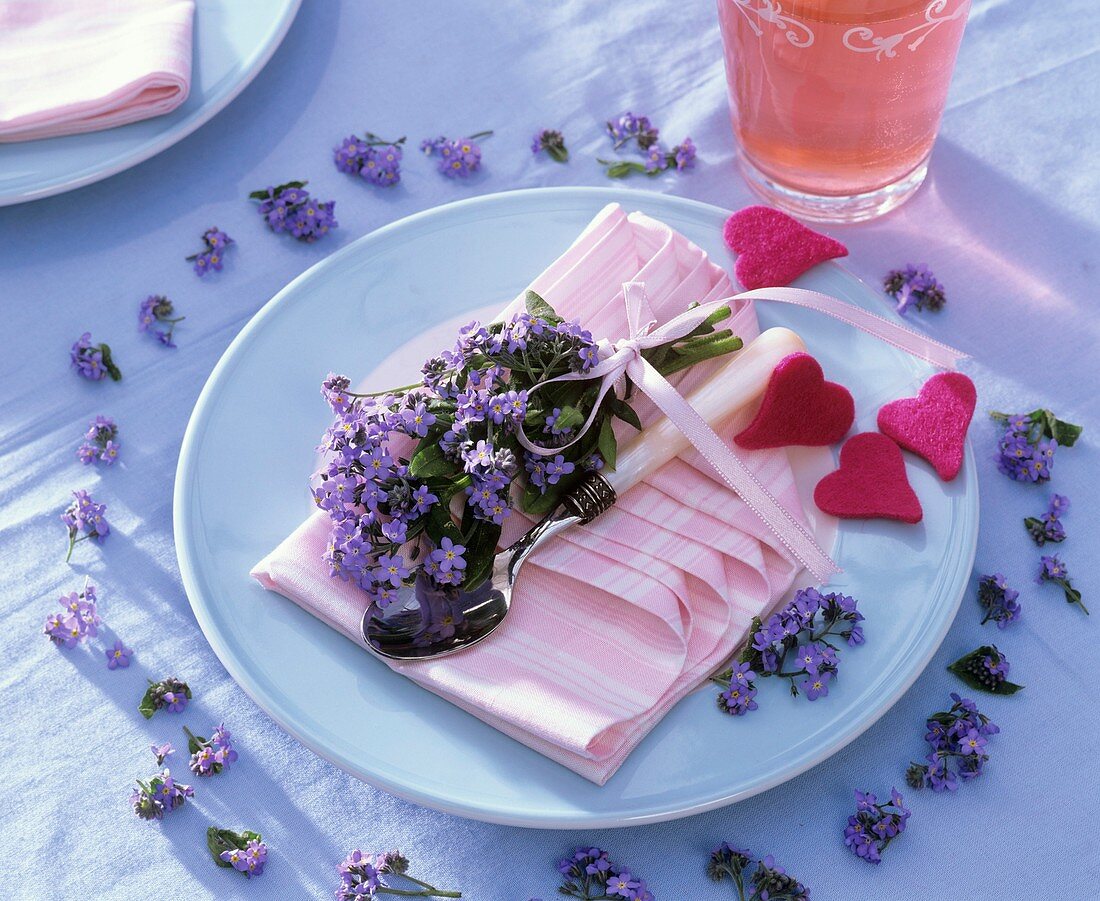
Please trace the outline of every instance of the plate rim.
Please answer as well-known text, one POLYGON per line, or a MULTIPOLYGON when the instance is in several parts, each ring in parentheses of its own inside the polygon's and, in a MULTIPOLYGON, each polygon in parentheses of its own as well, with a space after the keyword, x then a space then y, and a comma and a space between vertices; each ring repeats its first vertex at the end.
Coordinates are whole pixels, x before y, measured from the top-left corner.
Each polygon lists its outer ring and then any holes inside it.
MULTIPOLYGON (((223 666, 238 685, 277 725, 319 756, 366 783, 412 803, 460 817, 507 826, 558 829, 618 828, 669 821, 724 807, 785 783, 827 760, 864 733, 891 709, 926 669, 956 619, 969 580, 960 580, 961 586, 923 652, 902 678, 891 681, 873 709, 833 739, 819 746, 792 767, 784 767, 751 786, 699 802, 647 812, 609 817, 600 813, 580 812, 570 815, 542 815, 448 799, 418 791, 414 786, 368 772, 341 754, 322 746, 281 714, 274 698, 248 671, 208 617, 205 605, 195 600, 202 596, 187 534, 190 515, 187 487, 201 441, 201 426, 224 372, 234 364, 236 355, 301 282, 359 252, 361 246, 449 210, 505 202, 513 198, 554 196, 604 199, 620 190, 593 186, 569 186, 508 190, 464 198, 413 213, 370 231, 311 266, 285 285, 250 318, 224 351, 207 378, 189 418, 180 449, 173 489, 173 538, 183 586, 200 629, 223 666)), ((968 435, 966 442, 966 465, 974 479, 974 490, 967 498, 971 535, 948 581, 972 570, 977 551, 980 511, 980 492, 972 443, 968 435)), ((716 205, 674 195, 638 190, 637 195, 710 215, 728 215, 729 211, 716 205)))
POLYGON ((249 65, 243 70, 241 78, 230 86, 223 95, 199 107, 193 115, 176 123, 137 148, 125 152, 111 164, 76 176, 60 176, 43 186, 5 192, 0 184, 0 208, 16 205, 66 193, 111 177, 143 163, 173 146, 199 129, 234 101, 245 88, 260 74, 284 40, 300 9, 303 0, 284 0, 285 4, 281 18, 249 65))

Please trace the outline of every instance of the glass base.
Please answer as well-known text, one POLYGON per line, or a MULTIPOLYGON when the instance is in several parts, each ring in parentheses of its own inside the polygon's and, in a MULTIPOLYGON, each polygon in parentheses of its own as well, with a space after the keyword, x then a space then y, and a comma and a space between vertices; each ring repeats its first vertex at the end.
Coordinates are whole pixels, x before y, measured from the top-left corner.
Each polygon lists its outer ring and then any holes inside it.
POLYGON ((851 195, 818 195, 806 193, 786 187, 757 169, 741 152, 739 159, 741 170, 752 189, 768 203, 802 219, 827 223, 851 223, 873 219, 899 206, 915 193, 926 177, 928 166, 927 157, 908 175, 891 184, 870 192, 851 195))

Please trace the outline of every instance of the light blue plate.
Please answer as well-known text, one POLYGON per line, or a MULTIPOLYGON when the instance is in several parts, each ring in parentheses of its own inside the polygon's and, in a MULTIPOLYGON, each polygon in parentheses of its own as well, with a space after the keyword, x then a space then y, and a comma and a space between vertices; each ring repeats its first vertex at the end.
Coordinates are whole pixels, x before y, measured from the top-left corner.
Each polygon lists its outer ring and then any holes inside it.
POLYGON ((171 114, 104 131, 12 144, 0 144, 0 207, 66 192, 114 175, 154 156, 189 135, 229 104, 259 73, 284 38, 302 0, 196 0, 192 85, 188 99, 171 114))
MULTIPOLYGON (((409 217, 362 238, 302 274, 259 312, 229 347, 201 393, 183 443, 175 489, 175 534, 182 576, 199 624, 230 674, 280 725, 325 758, 374 785, 421 804, 471 818, 532 827, 605 827, 665 820, 732 803, 791 778, 836 752, 875 722, 913 682, 937 649, 956 612, 973 563, 978 525, 978 492, 971 450, 959 478, 945 485, 925 463, 907 455, 907 473, 926 510, 921 525, 850 521, 840 527, 834 555, 845 570, 834 587, 857 597, 867 617, 867 644, 844 652, 843 675, 827 698, 812 704, 788 697, 782 685, 762 684, 759 711, 739 719, 718 712, 712 686, 687 697, 660 723, 605 786, 597 787, 409 682, 290 602, 253 584, 247 571, 312 511, 306 485, 317 440, 329 420, 317 386, 330 370, 362 374, 429 325, 512 297, 564 250, 601 206, 614 200, 671 224, 723 264, 731 261, 720 235, 726 212, 710 205, 640 191, 578 188, 519 191, 466 200, 409 217)), ((929 370, 914 359, 829 317, 779 304, 759 304, 761 321, 796 328, 831 377, 849 386, 856 398, 860 430, 873 429, 877 408, 886 400, 913 393, 929 370)), ((817 267, 798 283, 882 311, 883 297, 834 263, 817 267)))

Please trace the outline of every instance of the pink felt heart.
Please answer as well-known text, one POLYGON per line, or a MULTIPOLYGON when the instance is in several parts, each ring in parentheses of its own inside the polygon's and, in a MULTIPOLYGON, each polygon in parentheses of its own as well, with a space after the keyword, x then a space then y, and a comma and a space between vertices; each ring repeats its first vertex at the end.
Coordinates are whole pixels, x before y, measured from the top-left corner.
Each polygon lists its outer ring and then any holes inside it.
POLYGON ((878 429, 903 447, 928 460, 943 480, 950 481, 958 475, 963 461, 966 434, 976 406, 976 390, 972 381, 963 373, 945 372, 934 375, 925 382, 917 397, 900 399, 884 405, 878 413, 878 429))
POLYGON ((919 500, 908 482, 901 450, 893 440, 878 432, 856 434, 841 447, 839 469, 825 476, 815 488, 814 497, 817 506, 824 512, 842 518, 887 518, 915 524, 922 519, 923 512, 919 500))
POLYGON ((808 228, 786 214, 769 207, 756 205, 744 208, 730 216, 724 226, 724 240, 738 256, 735 267, 736 278, 747 289, 788 285, 796 278, 814 266, 830 259, 847 256, 848 250, 843 244, 808 228))
POLYGON ((808 353, 795 353, 786 357, 775 367, 767 385, 760 408, 751 423, 733 439, 739 446, 749 449, 771 448, 795 445, 822 446, 837 442, 847 433, 854 420, 854 403, 851 393, 841 385, 825 381, 821 365, 808 353))

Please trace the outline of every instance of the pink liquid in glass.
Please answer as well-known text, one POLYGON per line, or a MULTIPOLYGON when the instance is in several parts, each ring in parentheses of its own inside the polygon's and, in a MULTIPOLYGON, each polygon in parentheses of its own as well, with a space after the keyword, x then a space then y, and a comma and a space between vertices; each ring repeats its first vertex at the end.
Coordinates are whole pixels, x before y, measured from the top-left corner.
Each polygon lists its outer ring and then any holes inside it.
POLYGON ((734 131, 747 162, 768 180, 790 191, 819 196, 862 195, 896 184, 920 170, 912 189, 918 186, 937 131, 971 0, 718 0, 734 131))

